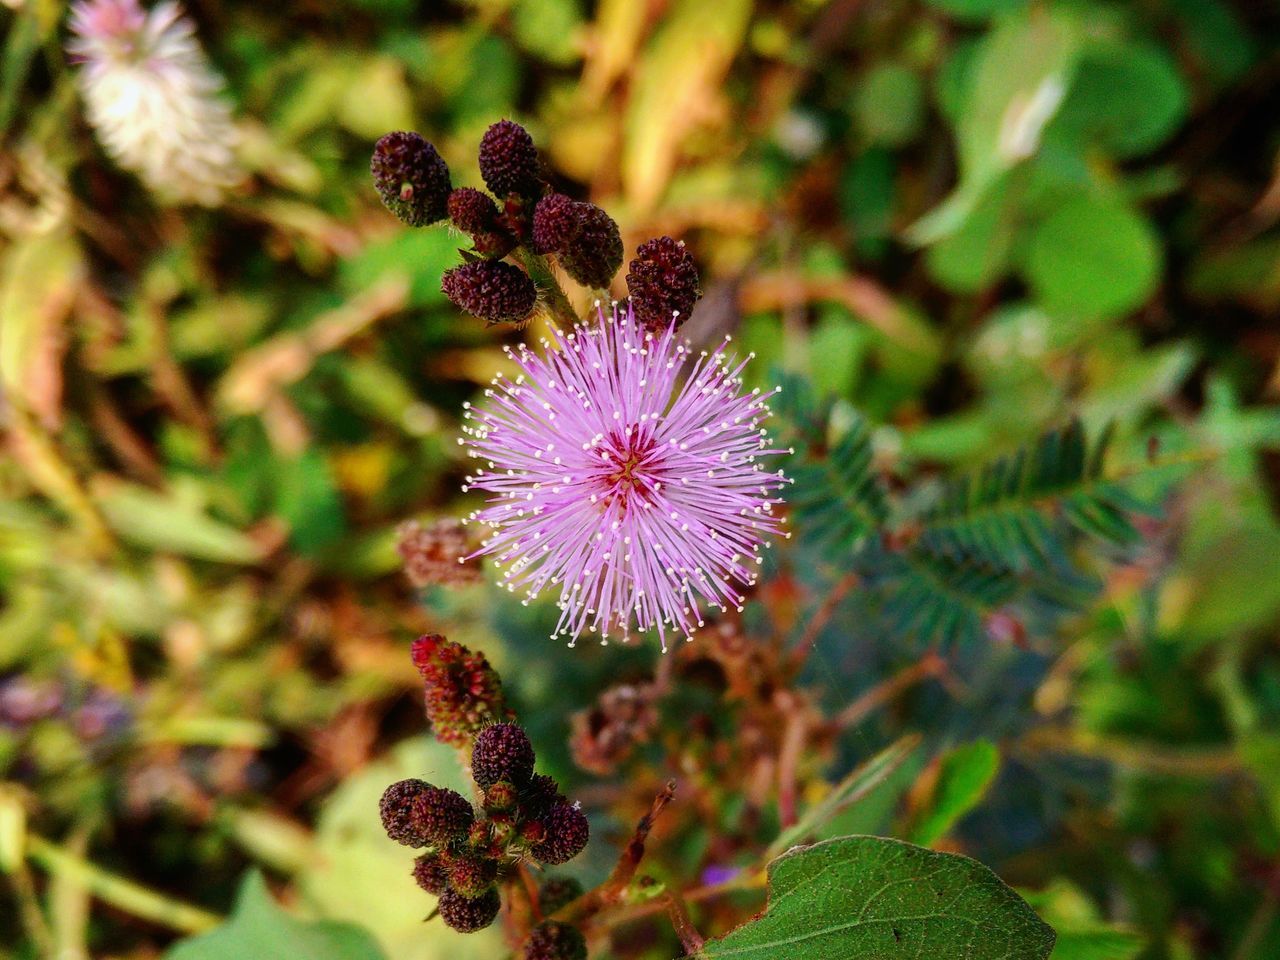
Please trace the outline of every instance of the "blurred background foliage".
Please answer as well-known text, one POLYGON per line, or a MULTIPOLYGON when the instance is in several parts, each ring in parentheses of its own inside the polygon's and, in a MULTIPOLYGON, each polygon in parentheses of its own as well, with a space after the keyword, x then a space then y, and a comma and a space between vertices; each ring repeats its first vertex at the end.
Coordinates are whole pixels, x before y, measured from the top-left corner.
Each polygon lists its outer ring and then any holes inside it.
MULTIPOLYGON (((833 780, 906 731, 921 731, 941 759, 912 761, 840 820, 840 829, 887 832, 970 852, 1025 889, 1063 933, 1062 958, 1258 958, 1280 956, 1280 14, 1273 0, 716 0, 340 1, 275 5, 193 0, 186 5, 234 103, 249 182, 217 210, 164 208, 101 154, 79 111, 60 0, 5 0, 0 67, 0 741, 0 855, 16 896, 0 906, 0 956, 118 957, 147 958, 229 906, 240 875, 258 864, 302 911, 365 923, 395 960, 496 955, 495 942, 420 924, 423 903, 372 812, 378 792, 399 775, 457 776, 453 757, 426 742, 406 639, 432 629, 486 651, 507 679, 551 771, 589 798, 597 837, 581 870, 590 878, 608 868, 609 844, 666 776, 693 763, 674 734, 603 778, 574 768, 566 745, 571 719, 611 683, 650 670, 656 650, 565 650, 546 641, 547 611, 510 605, 485 586, 416 595, 399 573, 394 530, 405 519, 461 514, 458 414, 519 335, 459 316, 438 290, 460 238, 401 227, 379 206, 366 173, 371 142, 390 129, 417 129, 439 146, 459 183, 479 183, 473 148, 488 123, 509 115, 532 130, 564 191, 607 207, 629 246, 662 232, 685 238, 702 266, 706 296, 686 329, 698 341, 733 331, 762 383, 785 370, 832 398, 837 431, 865 416, 875 465, 891 486, 978 464, 1078 415, 1093 432, 1113 422, 1121 467, 1156 451, 1204 460, 1106 575, 1095 604, 1056 633, 1002 631, 948 653, 954 683, 926 682, 840 731, 824 769, 833 780)), ((803 676, 834 711, 927 654, 927 643, 886 642, 837 563, 800 545, 780 551, 767 594, 749 606, 743 624, 797 635, 826 597, 831 606, 803 676)), ((670 830, 652 868, 666 879, 705 868, 772 806, 746 792, 670 830)), ((733 734, 737 716, 694 691, 670 709, 733 734)), ((672 957, 674 945, 651 930, 624 955, 672 957)))

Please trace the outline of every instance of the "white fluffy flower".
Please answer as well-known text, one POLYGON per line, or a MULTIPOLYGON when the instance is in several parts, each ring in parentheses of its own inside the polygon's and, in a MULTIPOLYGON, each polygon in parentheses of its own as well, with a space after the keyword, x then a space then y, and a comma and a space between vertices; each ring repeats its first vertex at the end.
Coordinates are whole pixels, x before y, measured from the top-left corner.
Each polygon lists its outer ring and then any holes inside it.
POLYGON ((132 171, 165 200, 216 205, 226 189, 238 182, 241 174, 234 157, 235 131, 227 104, 219 96, 224 82, 209 64, 194 34, 194 27, 176 2, 164 2, 145 12, 136 0, 83 0, 72 7, 70 26, 76 37, 67 49, 83 63, 80 78, 88 119, 108 152, 121 166, 132 171))

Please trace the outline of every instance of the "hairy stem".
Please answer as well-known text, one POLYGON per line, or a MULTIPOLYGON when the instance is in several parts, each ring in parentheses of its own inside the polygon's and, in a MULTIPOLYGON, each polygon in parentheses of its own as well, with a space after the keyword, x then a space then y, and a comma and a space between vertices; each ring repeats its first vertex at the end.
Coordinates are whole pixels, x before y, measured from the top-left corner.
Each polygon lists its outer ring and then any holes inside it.
POLYGON ((512 255, 533 279, 540 293, 542 302, 556 323, 566 327, 572 327, 579 322, 579 318, 564 292, 546 257, 532 253, 523 247, 519 247, 512 255))

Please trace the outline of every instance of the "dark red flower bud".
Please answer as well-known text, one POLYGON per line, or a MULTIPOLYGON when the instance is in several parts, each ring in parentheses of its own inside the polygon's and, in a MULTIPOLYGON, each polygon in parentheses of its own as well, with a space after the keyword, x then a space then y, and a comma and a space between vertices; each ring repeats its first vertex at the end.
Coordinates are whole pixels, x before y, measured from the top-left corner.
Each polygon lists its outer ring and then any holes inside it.
POLYGON ((497 877, 498 863, 494 859, 468 856, 454 858, 448 869, 448 887, 455 892, 469 898, 479 897, 492 887, 497 877))
POLYGON ((454 225, 470 235, 476 252, 491 258, 500 258, 516 247, 517 240, 506 227, 497 205, 491 197, 481 191, 471 188, 457 188, 450 194, 448 205, 449 216, 454 225))
POLYGON ((524 320, 536 305, 537 291, 534 282, 516 266, 496 260, 479 260, 460 265, 445 272, 442 279, 442 290, 456 306, 482 319, 492 322, 524 320))
POLYGON ((501 812, 511 810, 516 804, 518 797, 518 792, 515 786, 508 781, 500 780, 486 789, 484 795, 484 805, 486 810, 501 812))
POLYGON ((536 197, 541 191, 540 164, 536 147, 529 133, 517 123, 505 119, 490 126, 482 138, 479 150, 479 166, 484 181, 494 194, 502 196, 512 193, 536 197))
POLYGON ((558 783, 551 776, 536 773, 521 793, 520 804, 522 812, 527 819, 540 819, 546 816, 556 804, 567 801, 560 791, 558 783))
POLYGON ((483 654, 475 652, 440 635, 423 635, 412 644, 412 658, 424 681, 424 696, 426 713, 437 739, 452 746, 461 747, 471 742, 477 733, 493 722, 510 716, 504 705, 500 679, 483 654))
POLYGON ((547 921, 537 926, 531 931, 522 948, 521 960, 587 960, 587 950, 585 938, 579 930, 570 925, 555 921, 547 921))
POLYGON ((469 898, 448 889, 440 895, 438 903, 439 914, 445 923, 454 930, 466 933, 475 932, 492 924, 500 909, 501 903, 497 890, 492 888, 475 898, 469 898))
POLYGON ((438 854, 431 853, 419 857, 415 860, 412 874, 419 887, 430 894, 439 895, 447 889, 448 883, 448 870, 443 860, 438 854))
POLYGON ((644 326, 656 332, 664 332, 674 322, 678 326, 687 319, 701 294, 697 267, 683 242, 663 236, 647 241, 639 247, 626 278, 635 319, 644 326))
POLYGON ((372 154, 370 166, 375 186, 385 206, 401 221, 412 226, 424 226, 446 218, 450 188, 450 177, 447 165, 431 143, 414 132, 392 132, 379 139, 372 154))
POLYGON ((534 846, 531 852, 536 859, 547 865, 559 865, 572 859, 584 849, 589 839, 589 824, 585 815, 578 806, 567 803, 557 803, 545 818, 546 837, 541 843, 534 846))
POLYGON ((448 199, 448 215, 457 228, 467 233, 474 233, 494 228, 500 210, 493 198, 481 191, 470 187, 453 189, 448 199))
POLYGON ((515 723, 500 723, 486 728, 475 739, 472 756, 472 773, 475 780, 480 786, 487 788, 501 780, 518 785, 527 784, 531 779, 535 762, 535 753, 527 734, 515 723))
POLYGON ((580 204, 564 194, 552 193, 539 200, 533 214, 532 233, 533 248, 538 254, 561 253, 567 249, 577 234, 581 218, 580 204))
POLYGON ((414 815, 414 808, 417 801, 431 786, 420 779, 407 779, 394 783, 385 789, 380 801, 380 814, 383 828, 391 839, 410 847, 422 847, 431 841, 423 835, 414 815))
POLYGON ((602 208, 589 203, 578 203, 577 208, 579 227, 570 244, 559 256, 560 265, 574 280, 586 287, 603 289, 608 287, 622 262, 624 250, 617 224, 602 208))
POLYGON ((569 877, 555 877, 544 880, 539 890, 539 906, 543 916, 550 916, 583 894, 584 890, 582 885, 577 879, 569 877))
POLYGON ((469 802, 457 792, 446 788, 428 787, 413 802, 412 813, 415 829, 431 843, 444 844, 468 834, 474 820, 474 812, 469 802))

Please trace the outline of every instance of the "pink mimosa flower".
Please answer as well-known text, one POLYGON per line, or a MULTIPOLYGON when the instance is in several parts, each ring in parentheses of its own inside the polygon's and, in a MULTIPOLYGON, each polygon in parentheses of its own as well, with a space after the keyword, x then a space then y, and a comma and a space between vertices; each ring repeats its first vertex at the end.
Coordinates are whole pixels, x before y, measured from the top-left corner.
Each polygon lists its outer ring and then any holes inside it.
POLYGON ((628 637, 632 631, 656 630, 665 649, 668 630, 689 637, 703 622, 702 608, 741 607, 743 586, 754 583, 764 541, 781 526, 773 511, 786 478, 760 461, 777 452, 761 424, 770 412, 766 401, 777 391, 743 391, 741 373, 747 361, 735 361, 727 351, 728 339, 715 351, 695 354, 673 328, 653 334, 616 308, 595 326, 556 332, 538 353, 523 346, 510 353, 523 372, 514 381, 497 377, 481 409, 467 409, 469 454, 486 465, 467 480, 469 488, 489 493, 488 506, 470 516, 490 529, 480 553, 491 555, 502 569, 501 584, 531 600, 547 588, 558 588, 561 616, 554 635, 568 637, 571 647, 583 633, 628 637))

